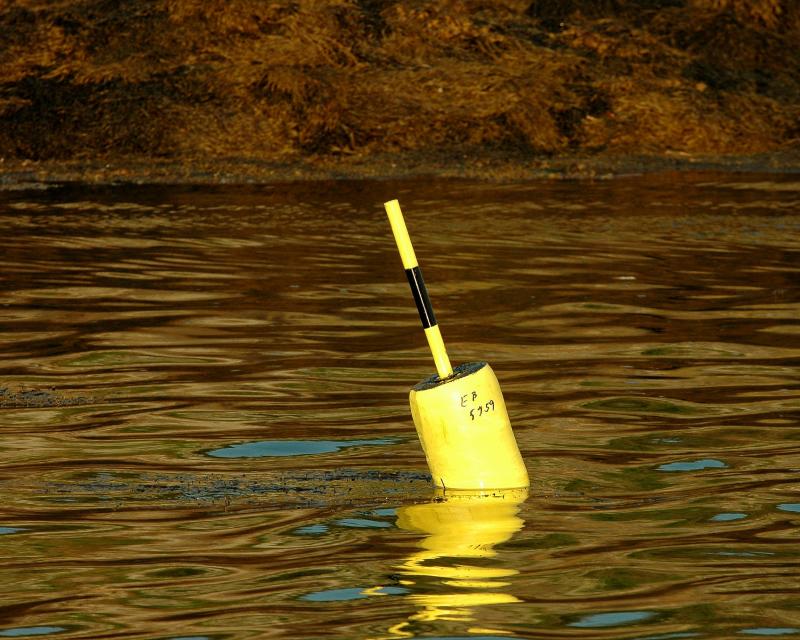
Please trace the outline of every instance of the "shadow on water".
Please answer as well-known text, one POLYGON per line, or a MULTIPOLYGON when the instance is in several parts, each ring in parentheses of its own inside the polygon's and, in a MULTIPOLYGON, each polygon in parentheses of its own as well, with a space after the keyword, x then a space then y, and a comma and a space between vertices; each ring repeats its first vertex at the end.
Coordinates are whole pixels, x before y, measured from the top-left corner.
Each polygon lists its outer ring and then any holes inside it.
POLYGON ((0 219, 6 232, 0 254, 0 548, 3 553, 0 637, 107 638, 592 638, 639 639, 800 636, 798 462, 800 294, 800 186, 794 176, 697 174, 636 177, 593 183, 346 182, 239 188, 68 187, 0 193, 0 219), (532 481, 528 499, 469 501, 434 494, 408 410, 408 392, 432 367, 380 204, 396 196, 402 203, 453 362, 487 359, 497 373, 532 481))

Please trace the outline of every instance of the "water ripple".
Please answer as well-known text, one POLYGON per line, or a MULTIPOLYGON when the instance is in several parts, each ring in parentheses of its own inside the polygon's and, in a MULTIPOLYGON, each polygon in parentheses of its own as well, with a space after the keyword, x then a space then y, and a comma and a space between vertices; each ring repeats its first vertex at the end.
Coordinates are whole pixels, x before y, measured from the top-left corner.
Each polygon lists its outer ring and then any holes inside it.
POLYGON ((62 186, 49 190, 0 192, 0 218, 6 231, 0 262, 0 494, 3 500, 3 637, 342 638, 719 638, 800 635, 797 612, 799 399, 800 237, 796 176, 695 174, 639 177, 592 183, 470 184, 457 181, 357 182, 219 188, 62 186), (380 204, 399 196, 453 361, 489 360, 499 377, 533 484, 527 501, 503 495, 472 504, 434 493, 409 415, 407 390, 433 369, 380 204))

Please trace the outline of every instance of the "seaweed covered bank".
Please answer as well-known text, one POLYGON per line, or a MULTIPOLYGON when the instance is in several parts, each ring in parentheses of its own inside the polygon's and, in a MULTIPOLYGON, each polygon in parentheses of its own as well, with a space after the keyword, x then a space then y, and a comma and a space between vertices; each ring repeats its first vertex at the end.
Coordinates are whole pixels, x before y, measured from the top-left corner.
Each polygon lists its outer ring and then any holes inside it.
POLYGON ((634 164, 754 162, 796 167, 800 140, 800 5, 793 0, 306 0, 271 2, 256 0, 150 0, 116 3, 99 0, 11 0, 0 8, 0 170, 6 176, 210 181, 248 179, 423 173, 513 176, 545 171, 575 173, 610 172, 634 164))

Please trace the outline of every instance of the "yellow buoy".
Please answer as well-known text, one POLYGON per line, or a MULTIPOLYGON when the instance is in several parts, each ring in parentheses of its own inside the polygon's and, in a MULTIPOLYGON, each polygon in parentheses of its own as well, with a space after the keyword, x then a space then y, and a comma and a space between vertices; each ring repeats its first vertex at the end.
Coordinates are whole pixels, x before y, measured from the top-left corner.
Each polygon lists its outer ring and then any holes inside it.
POLYGON ((529 485, 528 474, 515 440, 503 397, 495 374, 486 362, 471 362, 452 368, 444 344, 398 202, 394 199, 384 204, 438 373, 414 386, 410 393, 411 413, 435 484, 444 489, 470 490, 523 488, 529 485))

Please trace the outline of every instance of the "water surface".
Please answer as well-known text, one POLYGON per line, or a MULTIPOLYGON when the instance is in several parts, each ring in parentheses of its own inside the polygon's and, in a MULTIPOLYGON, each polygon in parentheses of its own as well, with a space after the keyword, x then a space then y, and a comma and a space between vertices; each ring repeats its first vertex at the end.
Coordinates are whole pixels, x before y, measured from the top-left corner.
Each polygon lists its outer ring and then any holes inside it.
POLYGON ((0 637, 209 639, 270 638, 712 638, 800 636, 800 457, 800 214, 800 183, 796 176, 700 174, 621 178, 611 181, 489 185, 460 182, 351 182, 219 188, 69 186, 0 193, 0 218, 5 235, 0 252, 0 547, 3 556, 0 637), (380 203, 399 197, 453 362, 488 359, 500 380, 533 485, 528 493, 466 502, 434 495, 406 404, 408 389, 434 369, 380 203))

